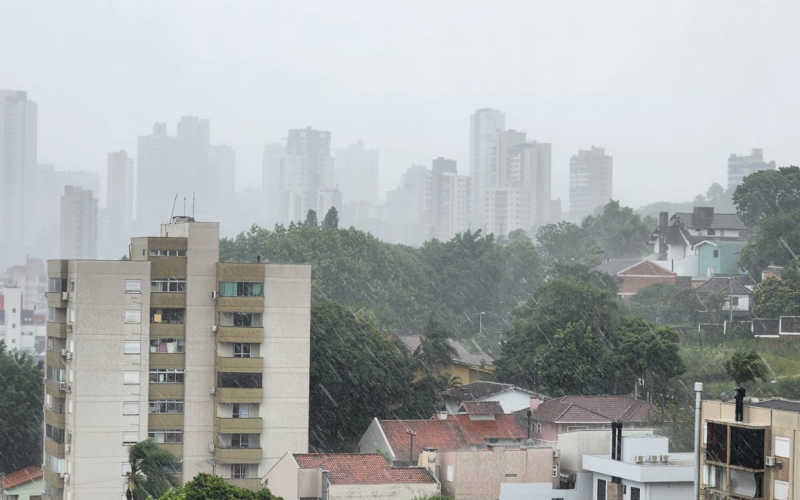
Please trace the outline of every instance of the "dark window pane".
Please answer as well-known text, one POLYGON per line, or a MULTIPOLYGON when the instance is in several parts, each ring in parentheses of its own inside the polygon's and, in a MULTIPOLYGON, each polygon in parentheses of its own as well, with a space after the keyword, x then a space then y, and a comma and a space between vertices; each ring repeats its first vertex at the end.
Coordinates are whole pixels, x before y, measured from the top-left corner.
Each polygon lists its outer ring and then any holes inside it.
POLYGON ((727 463, 727 452, 728 448, 727 433, 727 426, 722 424, 708 423, 707 426, 707 446, 706 459, 712 461, 724 463, 727 463))

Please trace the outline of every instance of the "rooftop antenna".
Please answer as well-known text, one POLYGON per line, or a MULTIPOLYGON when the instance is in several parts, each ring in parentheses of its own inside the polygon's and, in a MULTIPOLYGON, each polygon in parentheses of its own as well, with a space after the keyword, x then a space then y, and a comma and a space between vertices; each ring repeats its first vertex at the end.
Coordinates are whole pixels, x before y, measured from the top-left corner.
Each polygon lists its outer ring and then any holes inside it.
POLYGON ((178 195, 177 191, 174 199, 170 219, 168 222, 168 223, 172 221, 172 219, 174 216, 174 212, 177 200, 178 195))
POLYGON ((184 196, 183 201, 183 214, 185 217, 186 213, 186 205, 185 207, 186 202, 186 198, 184 196))
POLYGON ((193 220, 195 217, 195 211, 196 195, 194 191, 193 190, 193 195, 192 210, 193 208, 192 215, 193 220))

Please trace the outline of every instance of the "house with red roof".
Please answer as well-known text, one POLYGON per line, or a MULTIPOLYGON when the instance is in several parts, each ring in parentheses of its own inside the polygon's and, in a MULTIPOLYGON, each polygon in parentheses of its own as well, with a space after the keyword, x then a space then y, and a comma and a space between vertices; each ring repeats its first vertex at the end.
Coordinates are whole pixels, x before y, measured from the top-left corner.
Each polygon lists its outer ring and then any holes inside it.
POLYGON ((349 454, 340 453, 328 454, 308 454, 286 453, 267 474, 265 478, 265 485, 274 494, 282 497, 286 500, 307 500, 311 499, 344 500, 368 498, 379 498, 383 500, 408 500, 413 498, 437 495, 441 492, 440 484, 430 470, 424 467, 393 468, 381 454, 375 453, 349 454))
POLYGON ((556 446, 557 437, 559 433, 579 430, 610 429, 612 422, 622 422, 626 429, 645 427, 646 422, 653 407, 650 403, 625 396, 566 396, 541 402, 536 399, 531 399, 531 438, 538 444, 556 446))
POLYGON ((6 475, 0 478, 0 489, 3 493, 0 500, 30 500, 41 495, 43 490, 43 472, 39 467, 31 466, 6 475))

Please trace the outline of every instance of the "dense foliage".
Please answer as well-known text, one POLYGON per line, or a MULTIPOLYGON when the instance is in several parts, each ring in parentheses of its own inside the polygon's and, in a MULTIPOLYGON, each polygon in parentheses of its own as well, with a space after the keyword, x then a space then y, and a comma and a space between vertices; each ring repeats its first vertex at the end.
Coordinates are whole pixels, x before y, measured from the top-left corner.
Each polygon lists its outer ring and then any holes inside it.
POLYGON ((204 473, 200 473, 183 486, 172 489, 155 498, 159 500, 276 500, 282 500, 282 498, 274 495, 266 488, 256 491, 232 485, 221 478, 204 473))
POLYGON ((151 438, 133 445, 129 451, 129 462, 131 470, 128 475, 127 499, 132 500, 144 500, 150 497, 159 497, 170 489, 179 485, 179 480, 172 472, 180 469, 180 461, 173 454, 156 444, 151 438))
POLYGON ((759 380, 768 381, 768 370, 766 365, 760 355, 754 350, 737 349, 724 364, 725 370, 736 385, 740 387, 747 383, 759 380))
POLYGON ((755 303, 753 311, 757 317, 766 318, 777 318, 781 316, 800 316, 800 260, 795 259, 784 268, 781 279, 769 278, 763 281, 754 288, 754 299, 755 303))
POLYGON ((800 168, 793 166, 788 167, 782 167, 776 170, 763 170, 745 177, 744 182, 738 187, 733 195, 733 200, 736 205, 737 213, 748 228, 756 228, 764 219, 789 213, 800 209, 800 168))
POLYGON ((689 323, 693 321, 698 303, 691 290, 669 283, 662 282, 651 285, 639 290, 629 301, 628 306, 630 314, 661 324, 669 324, 673 325, 689 323))
POLYGON ((800 250, 800 208, 793 211, 763 218, 759 222, 748 242, 741 251, 739 262, 741 267, 747 270, 754 279, 760 279, 761 271, 769 265, 783 266, 795 258, 800 250))
POLYGON ((36 364, 28 354, 7 351, 4 341, 0 341, 0 472, 11 473, 28 466, 40 465, 42 460, 42 412, 44 392, 42 366, 36 364))

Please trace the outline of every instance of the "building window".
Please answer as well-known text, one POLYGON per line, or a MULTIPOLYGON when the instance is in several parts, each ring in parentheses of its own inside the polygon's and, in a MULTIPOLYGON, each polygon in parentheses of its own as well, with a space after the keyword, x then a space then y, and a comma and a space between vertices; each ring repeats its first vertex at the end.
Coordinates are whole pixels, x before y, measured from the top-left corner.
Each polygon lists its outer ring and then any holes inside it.
POLYGON ((131 467, 130 463, 121 463, 121 474, 122 476, 126 476, 131 473, 131 467))
POLYGON ((738 296, 733 296, 730 298, 731 304, 733 307, 739 306, 739 301, 740 297, 738 296))
POLYGON ((151 309, 150 316, 150 323, 185 324, 185 309, 151 309))
POLYGON ((66 382, 66 373, 64 369, 60 369, 49 365, 47 367, 47 379, 51 381, 58 382, 66 382))
POLYGON ((138 433, 136 432, 123 432, 123 445, 133 445, 137 443, 138 443, 138 433))
POLYGON ((714 229, 708 229, 707 232, 708 235, 712 236, 716 235, 716 230, 714 229))
POLYGON ((168 444, 179 444, 183 442, 183 430, 179 429, 170 429, 166 430, 150 430, 148 433, 148 437, 157 443, 168 444))
POLYGON ((47 307, 47 321, 50 322, 54 322, 56 321, 55 316, 56 318, 56 308, 51 307, 47 307))
POLYGON ((231 464, 231 477, 237 479, 245 479, 250 477, 249 470, 249 466, 246 464, 231 464))
POLYGON ((151 369, 149 372, 149 383, 184 383, 184 369, 151 369))
POLYGON ((138 385, 140 382, 140 372, 124 372, 124 385, 138 385))
POLYGON ((719 250, 713 250, 713 258, 719 258, 719 250))
POLYGON ((165 338, 163 339, 150 339, 149 353, 185 353, 185 340, 182 338, 165 338))
POLYGON ((251 357, 251 343, 234 343, 234 357, 239 358, 247 358, 251 357))
POLYGON ((640 489, 641 488, 635 487, 631 487, 631 495, 630 500, 641 500, 640 489))
POLYGON ((48 278, 48 293, 61 293, 67 291, 67 279, 63 278, 48 278))
POLYGON ((728 463, 728 446, 727 425, 709 422, 706 429, 706 460, 723 463, 728 463))
POLYGON ((243 419, 250 418, 250 404, 233 403, 232 408, 232 417, 234 418, 243 419))
POLYGON ((123 415, 139 415, 139 402, 123 402, 123 415))
POLYGON ((238 312, 219 312, 219 326, 230 327, 262 327, 262 313, 238 312))
POLYGON ((791 451, 790 442, 790 438, 777 436, 775 438, 775 448, 774 455, 778 457, 786 458, 790 458, 790 449, 791 451))
POLYGON ((76 318, 75 309, 70 307, 67 311, 67 321, 70 325, 71 324, 75 322, 75 316, 76 318))
POLYGON ((124 341, 124 354, 140 354, 141 349, 140 348, 140 341, 124 341))
POLYGON ((55 472, 60 473, 65 472, 65 459, 56 457, 45 452, 45 467, 55 472))
POLYGON ((262 373, 240 373, 220 372, 218 375, 218 386, 224 388, 262 388, 262 373))
POLYGON ((606 500, 606 481, 598 478, 597 483, 597 497, 596 495, 597 500, 606 500))
POLYGON ((250 434, 231 434, 231 448, 250 448, 250 434))
POLYGON ((184 400, 151 400, 149 403, 149 413, 154 414, 184 414, 184 400))
POLYGON ((259 296, 263 296, 264 286, 264 282, 220 282, 220 296, 227 297, 259 296))
POLYGON ((158 256, 169 256, 186 257, 186 250, 156 250, 152 249, 148 252, 151 257, 158 256))
POLYGON ((137 279, 125 279, 125 293, 134 293, 136 294, 141 293, 141 280, 137 279))
POLYGON ((125 310, 125 324, 141 324, 141 310, 125 310))
POLYGON ((151 292, 155 293, 164 292, 172 292, 185 293, 186 289, 186 280, 183 279, 162 278, 164 279, 151 279, 151 292))
POLYGON ((60 444, 64 443, 64 439, 65 433, 64 429, 58 428, 46 423, 46 437, 56 443, 60 444))

